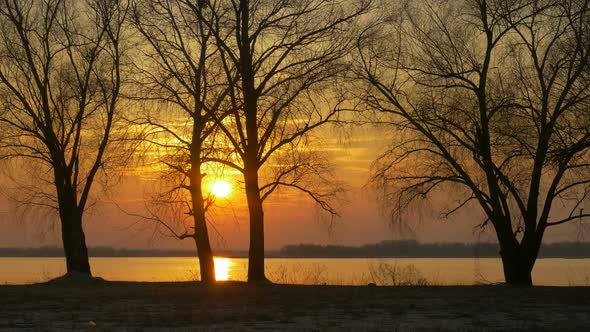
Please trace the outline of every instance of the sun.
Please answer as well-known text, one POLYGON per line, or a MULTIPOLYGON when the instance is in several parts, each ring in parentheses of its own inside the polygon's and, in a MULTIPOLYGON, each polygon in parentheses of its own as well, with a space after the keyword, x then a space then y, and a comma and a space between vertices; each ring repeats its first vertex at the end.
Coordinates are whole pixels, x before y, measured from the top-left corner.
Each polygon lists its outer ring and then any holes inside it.
POLYGON ((230 184, 226 181, 221 180, 214 182, 211 186, 211 193, 217 197, 223 198, 228 196, 231 194, 232 188, 230 184))

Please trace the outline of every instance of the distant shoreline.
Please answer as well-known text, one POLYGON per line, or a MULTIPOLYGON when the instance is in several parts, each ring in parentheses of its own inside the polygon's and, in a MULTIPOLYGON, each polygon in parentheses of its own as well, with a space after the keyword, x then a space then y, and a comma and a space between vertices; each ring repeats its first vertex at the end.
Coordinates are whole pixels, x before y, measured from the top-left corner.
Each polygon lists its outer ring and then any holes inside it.
MULTIPOLYGON (((378 243, 359 246, 345 246, 308 244, 288 245, 279 250, 270 251, 266 253, 267 258, 327 258, 331 259, 344 258, 497 258, 499 249, 497 243, 478 243, 474 244, 456 243, 420 243, 416 241, 383 241, 378 243)), ((104 247, 89 248, 89 256, 99 258, 134 257, 196 257, 196 250, 134 249, 104 247)), ((561 258, 565 259, 590 258, 590 242, 557 242, 543 245, 538 258, 561 258)), ((37 257, 58 258, 63 257, 63 249, 59 247, 40 247, 36 248, 0 248, 0 257, 37 257)), ((215 252, 216 256, 232 258, 248 258, 247 251, 239 250, 220 250, 215 252)))

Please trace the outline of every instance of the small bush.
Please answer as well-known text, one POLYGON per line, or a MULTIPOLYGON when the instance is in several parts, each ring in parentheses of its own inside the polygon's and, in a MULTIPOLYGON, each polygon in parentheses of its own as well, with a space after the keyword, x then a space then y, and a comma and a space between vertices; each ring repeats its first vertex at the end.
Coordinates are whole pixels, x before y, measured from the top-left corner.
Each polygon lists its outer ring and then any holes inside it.
POLYGON ((381 263, 377 265, 370 265, 369 270, 372 281, 377 285, 392 286, 427 286, 429 285, 428 281, 414 265, 410 264, 405 266, 396 264, 381 263))
POLYGON ((285 266, 283 265, 267 269, 268 278, 275 283, 286 284, 322 285, 329 284, 330 282, 327 272, 327 267, 323 265, 319 264, 303 265, 305 264, 295 264, 291 266, 285 266))

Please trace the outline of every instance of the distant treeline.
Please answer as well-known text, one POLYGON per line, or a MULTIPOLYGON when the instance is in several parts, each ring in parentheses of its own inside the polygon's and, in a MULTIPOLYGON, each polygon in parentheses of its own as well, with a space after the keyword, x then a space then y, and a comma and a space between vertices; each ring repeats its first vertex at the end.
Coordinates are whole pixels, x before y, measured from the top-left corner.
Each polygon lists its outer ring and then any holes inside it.
MULTIPOLYGON (((412 240, 393 240, 359 246, 322 245, 308 244, 288 245, 277 251, 267 251, 267 257, 276 258, 457 258, 486 257, 497 258, 499 254, 498 244, 489 242, 481 243, 422 243, 412 240)), ((178 249, 174 250, 162 249, 132 249, 105 247, 93 247, 88 249, 91 257, 196 257, 196 251, 178 249)), ((543 244, 539 257, 546 258, 590 258, 590 242, 560 242, 543 244)), ((59 247, 40 247, 36 248, 0 248, 0 257, 64 257, 63 249, 59 247)), ((247 257, 247 251, 218 251, 215 255, 229 257, 247 257)))
MULTIPOLYGON (((105 247, 92 247, 88 249, 89 251, 89 256, 94 257, 189 257, 197 255, 195 251, 183 250, 149 249, 132 249, 105 247)), ((63 249, 59 247, 38 247, 36 248, 0 248, 0 257, 63 257, 64 253, 63 249)))
MULTIPOLYGON (((358 246, 317 245, 311 244, 288 245, 281 249, 278 256, 283 257, 337 258, 363 258, 367 257, 378 258, 434 258, 491 257, 495 258, 499 256, 499 247, 497 243, 476 243, 472 244, 462 243, 422 243, 412 240, 398 240, 396 241, 384 241, 377 243, 358 246)), ((590 258, 590 242, 562 242, 544 244, 541 248, 539 257, 550 258, 590 258)))

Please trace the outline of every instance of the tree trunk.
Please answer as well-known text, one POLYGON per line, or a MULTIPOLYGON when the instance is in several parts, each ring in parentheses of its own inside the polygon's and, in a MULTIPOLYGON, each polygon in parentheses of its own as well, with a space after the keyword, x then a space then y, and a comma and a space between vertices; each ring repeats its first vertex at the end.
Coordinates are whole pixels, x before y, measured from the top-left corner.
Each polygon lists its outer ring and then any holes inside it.
POLYGON ((500 253, 503 265, 505 280, 508 284, 520 286, 532 286, 532 271, 537 258, 540 247, 542 235, 542 231, 540 234, 534 234, 529 237, 525 237, 520 244, 504 245, 500 244, 502 249, 500 253))
POLYGON ((250 238, 248 273, 248 282, 266 282, 269 280, 265 277, 264 264, 265 253, 264 248, 264 215, 258 180, 258 172, 260 165, 259 152, 265 149, 259 145, 258 129, 258 93, 255 88, 256 79, 251 49, 250 30, 250 0, 239 0, 239 6, 240 20, 238 38, 240 58, 240 71, 242 78, 242 87, 244 99, 244 106, 247 142, 245 150, 244 167, 243 171, 249 212, 250 238))
POLYGON ((505 280, 507 284, 518 286, 532 286, 532 271, 538 255, 544 232, 544 227, 540 226, 536 229, 530 229, 526 230, 520 244, 511 229, 507 227, 498 227, 501 226, 510 225, 510 223, 495 223, 497 235, 501 250, 500 253, 502 261, 505 280))
POLYGON ((529 260, 522 255, 505 253, 504 250, 500 252, 502 260, 505 279, 506 283, 511 285, 520 286, 532 286, 532 265, 529 264, 529 260))
POLYGON ((258 186, 258 175, 256 170, 245 168, 244 174, 245 180, 245 186, 249 212, 250 234, 249 260, 248 265, 248 282, 265 282, 269 280, 265 277, 264 263, 265 256, 264 239, 264 215, 260 193, 258 186))
POLYGON ((207 225, 203 225, 204 229, 200 229, 196 234, 195 238, 195 242, 199 259, 201 281, 205 283, 214 283, 216 280, 215 270, 214 259, 207 232, 207 225))
POLYGON ((73 210, 61 211, 62 239, 66 258, 67 274, 77 273, 91 276, 87 246, 85 242, 85 236, 82 225, 82 214, 75 210, 78 209, 71 209, 73 210))
POLYGON ((63 161, 54 166, 54 171, 62 233, 62 238, 63 246, 66 258, 67 275, 77 274, 86 275, 90 277, 91 273, 88 254, 82 222, 83 213, 84 209, 79 207, 76 196, 76 192, 73 188, 67 176, 66 167, 58 165, 66 165, 63 161))
POLYGON ((203 200, 201 184, 202 175, 199 175, 198 184, 196 182, 193 187, 194 189, 192 196, 194 218, 195 234, 194 238, 199 259, 201 281, 207 283, 212 283, 216 282, 214 259, 208 234, 208 229, 205 215, 204 200, 203 200))
MULTIPOLYGON (((203 120, 199 117, 195 117, 193 125, 193 134, 191 146, 191 152, 190 189, 194 227, 194 239, 199 259, 200 273, 201 281, 207 283, 214 283, 216 280, 214 259, 209 239, 206 215, 205 200, 203 194, 203 179, 206 174, 201 174, 202 159, 201 161, 202 145, 201 134, 203 130, 203 120)), ((199 110, 196 114, 200 114, 199 110)))

